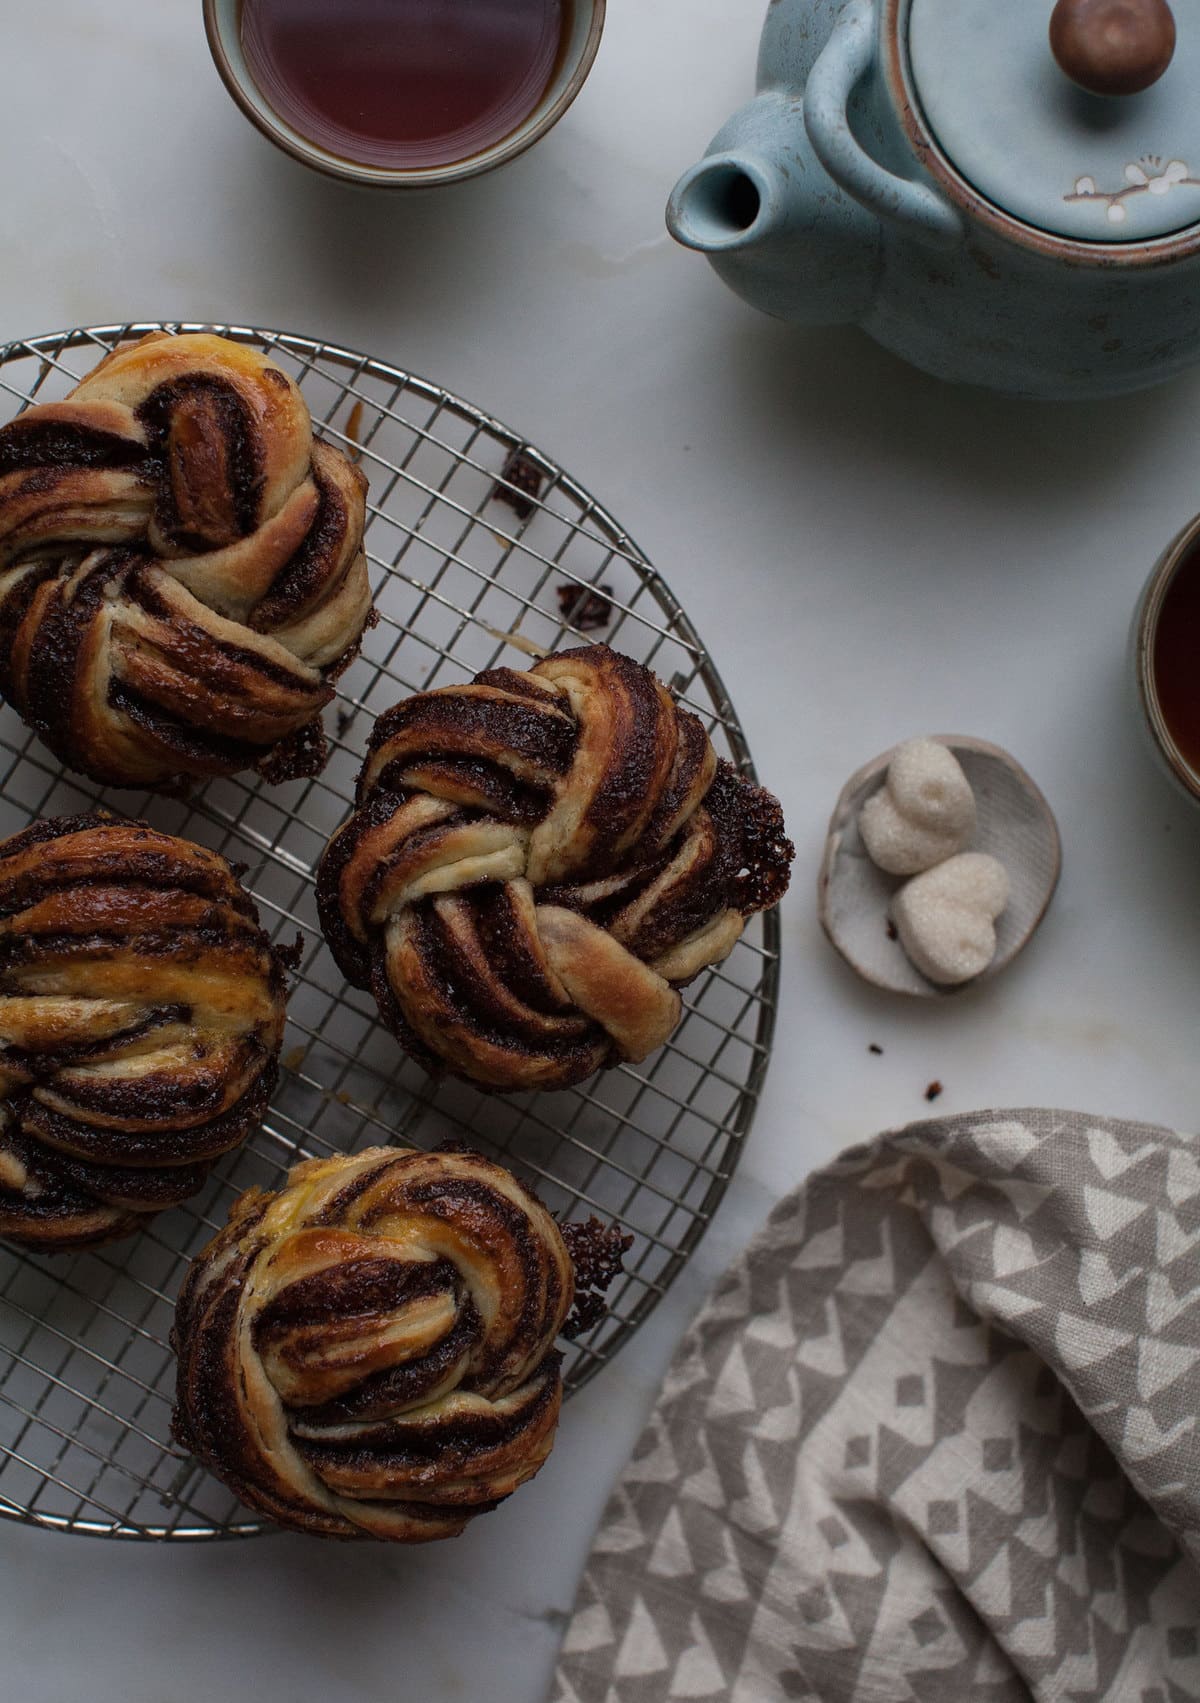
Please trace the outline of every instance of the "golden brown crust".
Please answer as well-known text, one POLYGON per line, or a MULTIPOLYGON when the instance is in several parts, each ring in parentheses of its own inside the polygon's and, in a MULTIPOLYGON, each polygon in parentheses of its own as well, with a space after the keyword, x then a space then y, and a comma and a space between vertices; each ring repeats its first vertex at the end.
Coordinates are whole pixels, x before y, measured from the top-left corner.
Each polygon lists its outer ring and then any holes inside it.
POLYGON ((553 1344, 571 1308, 575 1286, 571 1258, 553 1218, 507 1172, 474 1153, 374 1148, 358 1155, 299 1164, 276 1196, 252 1191, 235 1203, 229 1224, 193 1263, 178 1300, 174 1338, 179 1361, 175 1429, 180 1441, 247 1503, 283 1526, 318 1535, 418 1542, 455 1535, 535 1474, 550 1452, 561 1402, 560 1357, 553 1344))
POLYGON ((201 1188, 213 1161, 258 1128, 274 1084, 285 1016, 284 965, 257 923, 254 906, 224 859, 192 843, 99 813, 38 823, 0 845, 0 1236, 50 1251, 127 1235, 160 1209, 185 1199, 201 1188))
POLYGON ((497 1089, 562 1088, 622 1059, 640 1061, 666 1040, 680 1019, 679 987, 732 950, 749 915, 776 902, 786 888, 791 854, 777 801, 718 761, 699 718, 678 708, 651 671, 601 644, 549 657, 529 672, 493 669, 466 685, 419 693, 380 717, 360 779, 357 811, 330 842, 318 874, 318 898, 325 935, 347 979, 374 992, 384 1020, 418 1060, 497 1089))
POLYGON ((293 380, 257 350, 209 334, 155 335, 110 352, 63 402, 33 406, 0 430, 0 691, 63 761, 104 783, 169 789, 192 777, 267 766, 287 752, 302 753, 309 772, 323 760, 319 714, 332 695, 332 679, 357 648, 371 604, 363 541, 366 481, 338 450, 313 441, 309 413, 293 380))

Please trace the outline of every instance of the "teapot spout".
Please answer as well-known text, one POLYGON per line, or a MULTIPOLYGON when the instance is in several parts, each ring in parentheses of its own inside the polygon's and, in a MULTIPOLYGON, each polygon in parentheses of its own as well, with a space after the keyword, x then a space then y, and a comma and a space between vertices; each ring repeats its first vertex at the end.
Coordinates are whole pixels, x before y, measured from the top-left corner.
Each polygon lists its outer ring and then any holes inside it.
POLYGON ((748 247, 762 241, 779 221, 779 183, 767 164, 752 154, 737 150, 711 153, 686 172, 675 187, 668 205, 667 223, 670 233, 681 245, 708 254, 715 254, 748 247))
POLYGON ((669 232, 682 245, 704 253, 727 285, 757 307, 781 318, 810 325, 849 323, 860 319, 870 306, 879 272, 880 227, 877 219, 836 185, 815 156, 805 126, 802 100, 769 90, 744 107, 715 138, 706 157, 684 173, 671 194, 666 216, 669 232))

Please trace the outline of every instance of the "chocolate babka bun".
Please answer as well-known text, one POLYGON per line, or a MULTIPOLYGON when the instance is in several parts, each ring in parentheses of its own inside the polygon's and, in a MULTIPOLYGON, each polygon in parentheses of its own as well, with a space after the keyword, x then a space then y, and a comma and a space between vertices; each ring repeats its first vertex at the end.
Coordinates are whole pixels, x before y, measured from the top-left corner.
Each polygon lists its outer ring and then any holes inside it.
POLYGON ((326 848, 317 880, 322 926, 338 964, 351 984, 372 990, 385 1023, 420 1062, 497 1089, 562 1088, 620 1060, 639 1061, 668 1039, 682 1014, 679 988, 732 951, 750 915, 776 903, 786 889, 792 853, 777 800, 718 759, 700 720, 679 707, 649 669, 601 644, 549 657, 527 672, 492 669, 470 683, 417 694, 379 717, 358 785, 357 810, 326 848))
POLYGON ((214 1161, 260 1126, 274 1084, 285 1015, 285 968, 258 924, 253 904, 224 859, 184 840, 99 814, 42 822, 0 844, 0 1236, 51 1252, 130 1234, 159 1210, 184 1200, 201 1188, 214 1161))
POLYGON ((538 1471, 552 1447, 562 1396, 557 1337, 571 1309, 575 1284, 571 1255, 554 1218, 506 1171, 475 1153, 375 1148, 356 1155, 301 1163, 278 1195, 252 1190, 235 1203, 228 1226, 194 1262, 178 1299, 174 1337, 178 1360, 175 1435, 247 1504, 283 1526, 318 1535, 416 1542, 455 1536, 473 1516, 492 1509, 538 1471))
POLYGON ((356 651, 371 607, 363 545, 366 481, 339 450, 313 440, 309 410, 292 378, 257 350, 213 335, 154 333, 113 350, 64 401, 34 406, 0 429, 0 691, 62 761, 106 784, 168 789, 192 778, 258 768, 273 779, 317 771, 325 757, 320 712, 333 695, 332 681, 356 651))

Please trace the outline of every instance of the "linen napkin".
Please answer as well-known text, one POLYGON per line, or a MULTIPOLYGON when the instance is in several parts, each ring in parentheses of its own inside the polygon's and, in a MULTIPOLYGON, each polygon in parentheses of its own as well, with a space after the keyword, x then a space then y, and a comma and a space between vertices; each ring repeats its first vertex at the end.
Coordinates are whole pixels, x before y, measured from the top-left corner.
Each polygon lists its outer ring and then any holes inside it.
POLYGON ((1200 1150, 1191 1136, 1065 1112, 993 1111, 919 1123, 851 1150, 785 1200, 721 1283, 682 1343, 652 1418, 606 1510, 564 1640, 554 1703, 660 1703, 667 1699, 728 1699, 732 1703, 1013 1703, 1019 1699, 1161 1703, 1200 1698, 1200 1150))

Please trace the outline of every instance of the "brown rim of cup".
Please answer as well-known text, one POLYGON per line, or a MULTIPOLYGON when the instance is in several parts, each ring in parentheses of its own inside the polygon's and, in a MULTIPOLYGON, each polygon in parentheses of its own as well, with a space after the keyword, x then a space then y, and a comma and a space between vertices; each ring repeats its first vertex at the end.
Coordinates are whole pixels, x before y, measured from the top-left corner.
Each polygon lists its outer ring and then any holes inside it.
POLYGON ((1137 619, 1134 662, 1139 701, 1149 730, 1161 755, 1177 782, 1195 799, 1200 801, 1200 774, 1186 761, 1175 742, 1161 709, 1154 672, 1154 651, 1159 617, 1167 594, 1180 567, 1200 539, 1200 515, 1196 515, 1175 537, 1160 557, 1145 587, 1137 619))
MULTIPOLYGON (((571 0, 589 12, 588 32, 571 75, 556 98, 534 125, 519 125, 509 138, 486 154, 441 166, 405 170, 373 167, 337 156, 303 138, 295 140, 287 123, 272 111, 262 91, 258 91, 271 116, 270 120, 247 95, 227 49, 221 19, 221 0, 203 0, 203 15, 210 53, 228 93, 259 132, 298 162, 329 177, 363 186, 400 189, 427 188, 480 176, 521 155, 551 129, 573 103, 591 71, 605 23, 606 0, 571 0)), ((238 0, 237 13, 240 21, 241 4, 238 0)))

